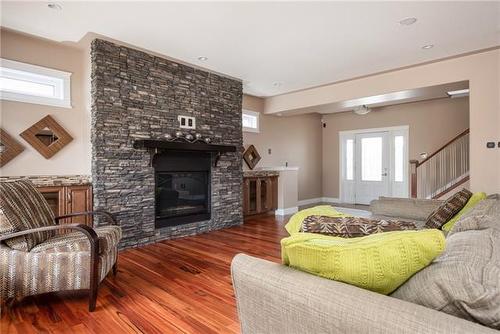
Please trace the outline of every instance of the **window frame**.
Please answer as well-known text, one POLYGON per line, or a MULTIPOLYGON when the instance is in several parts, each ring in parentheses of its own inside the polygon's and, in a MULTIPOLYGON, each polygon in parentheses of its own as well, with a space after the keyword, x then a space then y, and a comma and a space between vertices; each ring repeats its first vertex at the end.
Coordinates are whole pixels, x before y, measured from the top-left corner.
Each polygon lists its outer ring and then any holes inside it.
POLYGON ((242 130, 245 132, 259 133, 260 131, 260 113, 258 112, 253 111, 249 110, 242 110, 242 130), (243 118, 245 114, 256 118, 256 128, 247 127, 243 126, 243 118))
POLYGON ((11 74, 4 77, 12 77, 15 79, 50 85, 54 87, 54 97, 25 94, 18 92, 13 92, 0 89, 0 100, 12 101, 67 108, 72 108, 71 101, 71 77, 72 73, 45 67, 25 63, 2 58, 0 58, 0 76, 4 76, 2 74, 4 70, 20 71, 26 73, 19 73, 19 77, 11 74), (31 80, 25 80, 31 76, 31 80))

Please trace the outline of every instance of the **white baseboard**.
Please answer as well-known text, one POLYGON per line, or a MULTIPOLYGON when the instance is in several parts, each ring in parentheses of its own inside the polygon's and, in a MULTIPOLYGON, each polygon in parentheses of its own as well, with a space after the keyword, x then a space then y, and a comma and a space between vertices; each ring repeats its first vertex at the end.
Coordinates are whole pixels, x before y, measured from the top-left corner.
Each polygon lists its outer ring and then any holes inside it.
POLYGON ((313 204, 322 202, 322 197, 318 197, 320 198, 314 198, 302 200, 300 200, 297 202, 299 207, 300 206, 301 206, 313 204))
POLYGON ((280 209, 276 209, 275 211, 275 215, 279 216, 290 215, 295 213, 298 212, 298 207, 289 207, 291 208, 280 209))
POLYGON ((328 197, 317 197, 319 198, 314 198, 303 200, 298 201, 298 206, 302 206, 307 205, 318 203, 339 203, 339 199, 338 198, 328 197))
POLYGON ((323 197, 322 200, 322 202, 331 203, 340 203, 340 199, 339 198, 329 197, 323 197))

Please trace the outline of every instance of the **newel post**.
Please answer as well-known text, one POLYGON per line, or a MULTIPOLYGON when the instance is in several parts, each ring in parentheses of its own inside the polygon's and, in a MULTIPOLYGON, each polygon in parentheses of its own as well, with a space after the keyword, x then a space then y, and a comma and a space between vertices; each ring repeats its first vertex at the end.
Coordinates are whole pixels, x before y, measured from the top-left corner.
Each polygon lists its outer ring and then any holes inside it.
POLYGON ((410 181, 411 186, 410 188, 411 198, 417 198, 417 168, 419 165, 419 161, 417 160, 410 160, 410 167, 411 183, 410 181))

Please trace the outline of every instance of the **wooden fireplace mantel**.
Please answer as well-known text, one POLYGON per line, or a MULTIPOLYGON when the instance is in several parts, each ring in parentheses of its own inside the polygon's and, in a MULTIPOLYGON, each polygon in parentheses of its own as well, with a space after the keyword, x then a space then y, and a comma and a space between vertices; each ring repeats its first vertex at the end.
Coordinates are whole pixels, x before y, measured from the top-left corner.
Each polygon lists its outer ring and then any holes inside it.
POLYGON ((209 144, 201 142, 193 142, 195 143, 161 140, 146 139, 142 140, 138 140, 134 141, 133 147, 136 149, 141 149, 145 148, 149 150, 151 154, 151 162, 152 162, 154 155, 162 151, 192 151, 205 152, 210 153, 215 155, 214 166, 217 166, 218 161, 223 153, 232 152, 236 152, 236 146, 230 145, 209 144))

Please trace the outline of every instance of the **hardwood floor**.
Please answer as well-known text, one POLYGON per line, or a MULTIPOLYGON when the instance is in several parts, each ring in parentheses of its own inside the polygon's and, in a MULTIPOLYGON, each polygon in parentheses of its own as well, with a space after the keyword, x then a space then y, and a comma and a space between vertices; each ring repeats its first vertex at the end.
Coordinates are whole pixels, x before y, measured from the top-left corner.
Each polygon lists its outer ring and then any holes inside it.
POLYGON ((4 334, 11 333, 178 333, 240 333, 230 273, 230 263, 235 254, 242 252, 273 261, 280 262, 280 240, 288 234, 284 229, 284 222, 277 220, 273 215, 247 220, 243 225, 196 236, 156 243, 140 248, 123 251, 119 256, 119 269, 117 277, 109 276, 101 283, 95 312, 91 313, 87 311, 87 293, 78 292, 49 294, 26 298, 10 309, 2 309, 0 332, 4 334))

